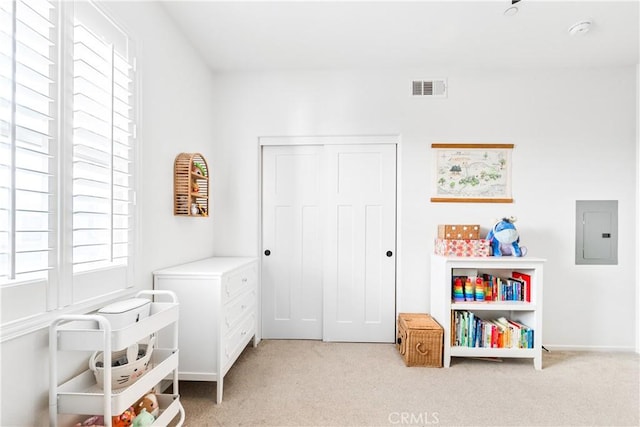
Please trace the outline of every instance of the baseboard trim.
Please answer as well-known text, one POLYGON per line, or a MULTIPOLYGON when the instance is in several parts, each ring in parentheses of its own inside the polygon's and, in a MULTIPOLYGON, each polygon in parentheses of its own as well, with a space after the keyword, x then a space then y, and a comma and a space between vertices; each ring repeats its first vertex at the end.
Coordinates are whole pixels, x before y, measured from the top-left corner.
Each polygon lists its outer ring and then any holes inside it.
POLYGON ((615 346, 591 346, 569 345, 564 345, 544 344, 544 348, 550 351, 567 351, 600 352, 624 352, 635 353, 636 349, 632 346, 625 347, 615 346))

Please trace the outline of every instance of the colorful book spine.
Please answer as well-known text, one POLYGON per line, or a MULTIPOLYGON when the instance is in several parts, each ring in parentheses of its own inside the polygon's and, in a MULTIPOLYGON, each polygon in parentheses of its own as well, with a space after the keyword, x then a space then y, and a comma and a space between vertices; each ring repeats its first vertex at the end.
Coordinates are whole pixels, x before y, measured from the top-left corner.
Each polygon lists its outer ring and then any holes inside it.
POLYGON ((520 272, 515 271, 511 274, 513 278, 521 280, 524 284, 523 300, 527 302, 531 302, 531 276, 528 274, 520 272))

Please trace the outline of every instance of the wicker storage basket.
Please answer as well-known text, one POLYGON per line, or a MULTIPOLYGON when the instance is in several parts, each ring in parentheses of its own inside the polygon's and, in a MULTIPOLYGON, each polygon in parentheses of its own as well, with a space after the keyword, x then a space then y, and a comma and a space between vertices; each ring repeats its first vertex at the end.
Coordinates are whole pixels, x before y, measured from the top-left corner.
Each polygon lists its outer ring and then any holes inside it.
POLYGON ((415 366, 442 367, 443 349, 443 329, 429 314, 409 313, 400 313, 398 317, 397 338, 397 347, 407 366, 415 366))

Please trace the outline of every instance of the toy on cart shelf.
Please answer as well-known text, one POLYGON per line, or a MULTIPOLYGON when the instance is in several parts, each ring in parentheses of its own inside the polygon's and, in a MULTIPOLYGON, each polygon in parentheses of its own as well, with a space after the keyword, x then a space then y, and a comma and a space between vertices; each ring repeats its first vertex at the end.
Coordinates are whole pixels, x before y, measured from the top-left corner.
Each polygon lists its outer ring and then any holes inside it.
POLYGON ((95 415, 88 418, 81 423, 77 423, 74 427, 104 427, 105 423, 104 422, 104 417, 102 416, 95 415))
MULTIPOLYGON (((129 408, 119 415, 112 417, 112 427, 128 427, 132 425, 136 416, 133 407, 129 407, 129 408)), ((105 423, 103 418, 105 417, 96 415, 88 418, 81 423, 77 423, 75 427, 104 427, 105 423)))
POLYGON ((144 410, 155 417, 159 416, 159 408, 157 396, 154 392, 149 392, 141 398, 133 405, 136 415, 138 415, 144 410))
POLYGON ((155 417, 151 414, 150 414, 144 407, 141 412, 137 415, 133 421, 132 427, 142 427, 151 426, 155 420, 155 417))
POLYGON ((515 227, 514 222, 516 222, 517 218, 512 216, 512 217, 505 217, 495 223, 488 233, 486 239, 490 242, 493 256, 512 256, 520 257, 526 255, 527 249, 519 245, 519 234, 515 227))
MULTIPOLYGON (((112 417, 112 425, 115 427, 126 427, 130 426, 135 427, 143 427, 152 425, 155 420, 160 415, 160 410, 157 397, 155 393, 151 391, 139 399, 135 404, 119 415, 112 417)), ((105 425, 103 416, 99 415, 94 415, 81 423, 77 423, 74 427, 101 427, 105 425)))

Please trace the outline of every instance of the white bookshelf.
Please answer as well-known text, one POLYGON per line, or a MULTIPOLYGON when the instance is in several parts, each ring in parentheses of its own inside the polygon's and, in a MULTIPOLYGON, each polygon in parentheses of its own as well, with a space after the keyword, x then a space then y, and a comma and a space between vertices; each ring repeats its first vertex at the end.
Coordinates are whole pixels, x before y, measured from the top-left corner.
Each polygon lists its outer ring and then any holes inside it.
POLYGON ((534 368, 538 370, 542 369, 542 317, 543 267, 545 259, 527 256, 523 257, 504 256, 500 257, 451 257, 432 255, 431 264, 431 314, 444 328, 443 365, 448 369, 452 357, 529 358, 533 359, 534 368), (534 329, 534 348, 496 348, 451 346, 451 331, 452 311, 469 311, 484 319, 494 318, 502 316, 519 321, 534 329), (474 302, 454 302, 452 296, 452 277, 464 271, 477 271, 479 275, 485 273, 509 278, 514 270, 531 276, 531 301, 496 301, 474 302))

